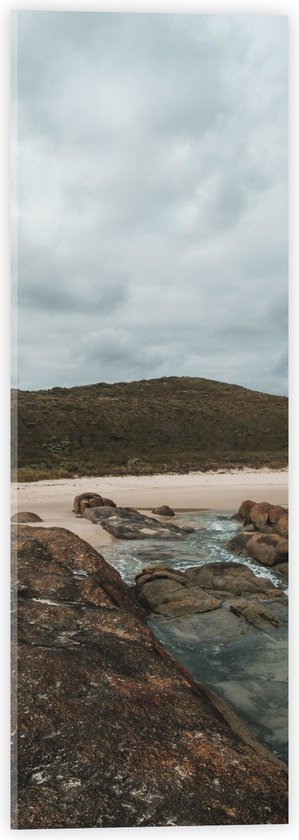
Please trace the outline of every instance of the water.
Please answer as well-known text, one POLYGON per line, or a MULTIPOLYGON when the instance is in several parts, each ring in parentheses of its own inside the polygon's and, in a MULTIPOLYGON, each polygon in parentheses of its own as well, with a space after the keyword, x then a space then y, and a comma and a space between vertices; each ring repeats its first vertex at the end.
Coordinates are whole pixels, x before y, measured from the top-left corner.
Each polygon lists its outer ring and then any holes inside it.
POLYGON ((153 539, 120 541, 107 546, 103 550, 104 557, 112 566, 118 570, 124 580, 130 585, 134 585, 135 577, 145 566, 162 564, 183 571, 192 566, 199 566, 206 562, 229 561, 241 562, 249 566, 256 575, 268 578, 280 589, 286 592, 287 582, 284 576, 256 563, 250 559, 239 557, 227 550, 226 544, 239 530, 240 526, 236 521, 231 519, 231 513, 227 511, 210 511, 186 512, 175 516, 174 523, 180 526, 189 525, 196 529, 194 533, 188 534, 181 540, 163 540, 153 539))
MULTIPOLYGON (((149 626, 166 650, 187 668, 195 680, 210 687, 234 710, 260 740, 283 760, 287 761, 288 727, 288 700, 287 667, 288 644, 286 615, 281 615, 281 622, 278 628, 270 626, 264 631, 258 631, 239 617, 233 616, 225 608, 207 613, 190 615, 175 619, 152 614, 149 619, 149 626)), ((163 564, 183 571, 192 566, 199 566, 207 562, 231 561, 246 564, 256 575, 270 579, 274 585, 283 591, 287 591, 287 582, 284 576, 245 558, 238 557, 227 550, 226 544, 241 528, 228 511, 213 511, 209 510, 179 514, 175 518, 175 523, 181 526, 190 525, 196 530, 181 540, 159 540, 155 539, 120 541, 107 546, 103 551, 106 560, 119 571, 122 577, 129 585, 133 585, 135 577, 145 566, 163 564)), ((271 607, 275 611, 284 609, 277 604, 271 607)))

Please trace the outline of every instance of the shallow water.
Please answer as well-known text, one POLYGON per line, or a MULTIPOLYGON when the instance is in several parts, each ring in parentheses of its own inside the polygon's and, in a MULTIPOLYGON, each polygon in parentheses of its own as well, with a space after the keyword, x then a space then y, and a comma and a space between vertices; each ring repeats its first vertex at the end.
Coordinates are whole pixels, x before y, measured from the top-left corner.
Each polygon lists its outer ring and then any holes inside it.
MULTIPOLYGON (((288 696, 287 673, 288 644, 286 615, 280 615, 281 622, 278 628, 269 627, 263 632, 256 630, 239 617, 233 616, 225 609, 173 619, 152 614, 149 619, 149 626, 159 640, 169 652, 189 670, 194 679, 210 687, 232 707, 260 740, 283 760, 287 762, 288 728, 288 696), (229 615, 229 635, 227 624, 229 615)), ((135 575, 148 565, 161 563, 182 571, 191 566, 199 566, 206 562, 231 561, 244 563, 257 575, 270 579, 276 587, 287 592, 287 581, 284 576, 257 564, 246 558, 238 557, 227 550, 226 544, 241 528, 228 511, 209 511, 179 513, 174 520, 177 525, 189 525, 197 529, 182 540, 159 540, 155 539, 120 541, 107 546, 103 551, 106 560, 118 570, 124 580, 130 585, 134 584, 135 575)), ((280 607, 276 604, 271 608, 279 611, 280 607)))
POLYGON ((134 584, 135 577, 145 566, 153 564, 163 564, 183 571, 191 566, 199 566, 206 562, 227 561, 242 562, 249 566, 256 575, 269 578, 275 586, 285 591, 287 587, 287 582, 285 577, 246 558, 238 557, 227 550, 226 544, 238 531, 240 527, 237 521, 231 519, 231 513, 226 511, 210 511, 186 512, 177 515, 172 521, 179 526, 190 525, 196 529, 193 533, 189 534, 182 540, 165 540, 153 539, 120 541, 104 547, 103 553, 106 560, 118 570, 124 580, 130 585, 134 584))

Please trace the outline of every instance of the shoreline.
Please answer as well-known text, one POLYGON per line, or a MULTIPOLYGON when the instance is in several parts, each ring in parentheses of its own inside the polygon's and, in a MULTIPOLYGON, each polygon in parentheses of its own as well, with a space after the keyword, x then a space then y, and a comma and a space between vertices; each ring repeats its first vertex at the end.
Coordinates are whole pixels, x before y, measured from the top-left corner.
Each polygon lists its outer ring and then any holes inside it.
POLYGON ((198 510, 224 510, 232 513, 236 512, 244 499, 251 498, 255 501, 264 501, 285 506, 288 504, 288 470, 251 469, 245 470, 238 470, 211 472, 194 472, 186 474, 167 473, 150 475, 87 477, 64 479, 43 480, 35 482, 14 482, 11 486, 11 514, 20 511, 30 511, 39 515, 43 521, 39 525, 45 527, 61 527, 66 528, 85 540, 98 550, 115 540, 102 528, 93 524, 84 518, 76 518, 72 511, 74 497, 80 493, 93 491, 110 498, 120 507, 130 507, 149 512, 155 507, 166 504, 179 513, 198 510))

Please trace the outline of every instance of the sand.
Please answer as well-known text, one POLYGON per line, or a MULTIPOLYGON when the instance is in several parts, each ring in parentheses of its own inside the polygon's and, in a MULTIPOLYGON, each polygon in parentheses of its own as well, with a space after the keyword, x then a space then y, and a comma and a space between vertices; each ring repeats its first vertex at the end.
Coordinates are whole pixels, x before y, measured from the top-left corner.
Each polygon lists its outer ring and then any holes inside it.
POLYGON ((235 512, 244 499, 249 498, 255 501, 265 501, 276 504, 288 505, 288 470, 275 470, 255 470, 225 471, 203 473, 195 472, 184 475, 172 474, 165 474, 150 476, 113 476, 64 479, 51 481, 47 480, 29 483, 12 484, 12 513, 23 510, 37 513, 43 520, 43 525, 49 527, 66 527, 98 549, 114 540, 101 527, 81 518, 76 518, 72 511, 74 497, 79 493, 94 491, 114 500, 118 506, 129 506, 150 512, 152 508, 166 503, 176 511, 210 509, 235 512))

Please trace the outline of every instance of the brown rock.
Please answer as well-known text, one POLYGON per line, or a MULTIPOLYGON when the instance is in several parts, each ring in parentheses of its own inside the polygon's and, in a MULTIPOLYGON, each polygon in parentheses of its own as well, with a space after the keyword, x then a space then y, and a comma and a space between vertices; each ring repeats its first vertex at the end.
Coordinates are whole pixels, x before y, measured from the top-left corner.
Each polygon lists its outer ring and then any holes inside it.
POLYGON ((167 654, 148 629, 128 587, 99 554, 86 543, 64 529, 29 528, 22 526, 13 538, 13 594, 19 580, 21 589, 18 609, 19 631, 16 635, 16 601, 13 597, 13 674, 17 665, 16 656, 19 651, 18 678, 12 688, 18 691, 18 706, 13 708, 13 730, 17 729, 18 742, 13 741, 13 758, 18 777, 13 788, 13 828, 26 829, 125 827, 288 823, 286 777, 277 760, 250 735, 242 723, 212 693, 195 684, 187 672, 167 654))
POLYGON ((252 531, 241 531, 226 544, 226 548, 230 551, 238 556, 248 556, 248 552, 247 547, 249 540, 252 536, 252 531))
POLYGON ((250 523, 251 522, 250 517, 250 512, 252 508, 255 504, 255 502, 251 500, 246 500, 241 503, 241 504, 238 511, 238 514, 245 525, 250 523))
POLYGON ((188 585, 188 582, 182 583, 170 577, 164 577, 159 579, 155 578, 149 579, 138 589, 138 598, 141 605, 150 611, 171 617, 176 617, 205 612, 221 607, 221 601, 197 586, 188 585))
POLYGON ((175 512, 169 507, 167 505, 163 505, 161 506, 153 509, 152 512, 153 513, 160 516, 175 516, 175 512))
POLYGON ((274 533, 269 535, 260 534, 256 534, 251 537, 247 544, 248 554, 256 561, 267 566, 273 566, 278 563, 284 562, 288 560, 288 544, 287 540, 274 533))
POLYGON ((111 507, 115 508, 116 506, 116 504, 113 500, 106 498, 103 497, 102 502, 103 500, 103 505, 107 507, 111 507))
POLYGON ((22 511, 20 511, 11 516, 11 522, 14 523, 24 523, 37 522, 41 522, 43 521, 40 516, 32 512, 22 511))
POLYGON ((73 510, 75 514, 81 514, 81 502, 85 501, 90 503, 92 500, 92 504, 88 505, 92 507, 99 506, 103 505, 103 499, 99 494, 95 493, 91 493, 86 492, 78 495, 75 497, 73 505, 73 510))
POLYGON ((276 533, 280 536, 286 538, 288 538, 288 514, 284 514, 284 515, 280 517, 280 518, 275 526, 275 533, 276 533))
POLYGON ((268 515, 269 521, 272 525, 276 525, 281 518, 282 517, 286 515, 286 509, 279 505, 274 505, 273 507, 272 505, 268 515))
POLYGON ((257 529, 260 529, 268 523, 269 517, 269 512, 271 511, 272 505, 266 502, 256 503, 251 509, 250 512, 250 521, 254 524, 257 529))

